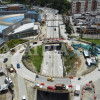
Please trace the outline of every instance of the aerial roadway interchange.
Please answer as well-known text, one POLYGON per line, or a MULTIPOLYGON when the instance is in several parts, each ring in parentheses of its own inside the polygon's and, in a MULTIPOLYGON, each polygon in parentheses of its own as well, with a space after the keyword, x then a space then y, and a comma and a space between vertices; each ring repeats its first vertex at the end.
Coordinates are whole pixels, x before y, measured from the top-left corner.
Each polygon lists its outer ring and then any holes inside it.
MULTIPOLYGON (((21 45, 18 47, 14 47, 19 49, 17 51, 14 55, 9 54, 11 53, 9 52, 5 54, 0 54, 0 61, 3 62, 4 58, 8 58, 7 66, 8 65, 13 64, 13 66, 15 69, 17 73, 18 91, 20 92, 16 93, 15 91, 15 100, 22 100, 23 95, 27 96, 26 97, 26 100, 30 100, 27 92, 27 86, 26 88, 24 79, 30 82, 35 85, 35 84, 40 83, 38 84, 45 83, 44 87, 42 88, 47 89, 47 86, 53 86, 57 83, 61 83, 67 85, 65 86, 71 85, 73 86, 73 90, 76 85, 78 85, 82 86, 86 84, 90 81, 92 80, 94 82, 100 79, 100 73, 97 68, 92 72, 84 76, 80 76, 81 80, 78 80, 78 77, 74 77, 73 79, 67 78, 63 78, 63 67, 62 57, 61 53, 59 53, 61 50, 59 41, 58 43, 51 42, 50 44, 46 43, 44 43, 43 60, 41 67, 41 73, 42 74, 38 75, 38 79, 36 76, 37 74, 30 71, 26 68, 22 62, 22 57, 25 52, 25 50, 27 46, 25 45, 21 45), (54 80, 54 82, 51 82, 47 81, 47 78, 48 76, 55 77, 54 80), (19 68, 18 70, 16 66, 18 62, 19 63, 21 67, 20 66, 20 70, 19 68), (24 50, 24 52, 22 53, 19 52, 22 50, 24 50), (16 95, 17 93, 17 97, 16 95)), ((45 18, 46 24, 46 40, 47 42, 49 38, 50 39, 53 41, 52 39, 56 39, 60 38, 60 35, 65 39, 64 42, 68 42, 70 46, 71 44, 71 42, 65 37, 65 32, 64 34, 65 26, 64 28, 60 28, 60 27, 63 23, 63 19, 62 19, 61 15, 58 14, 57 10, 47 8, 46 11, 44 7, 44 16, 46 13, 46 20, 45 18)), ((75 97, 74 95, 73 100, 80 100, 80 96, 75 97)), ((38 41, 38 42, 35 46, 40 45, 43 43, 40 41, 38 41)), ((36 95, 36 92, 32 94, 37 98, 35 95, 36 95)), ((38 99, 34 99, 35 100, 37 100, 38 99)), ((33 97, 32 99, 31 100, 33 100, 33 97)), ((34 48, 34 44, 33 46, 34 48)), ((3 66, 5 66, 4 64, 3 66)), ((44 20, 44 17, 43 18, 44 20)))
MULTIPOLYGON (((44 58, 43 60, 41 74, 46 76, 57 77, 63 77, 63 65, 61 57, 61 54, 58 54, 57 46, 59 49, 60 45, 61 44, 45 44, 45 49, 43 54, 44 58)), ((52 11, 48 11, 50 12, 46 14, 46 18, 47 32, 46 38, 48 39, 52 38, 50 39, 55 38, 59 38, 59 33, 60 35, 59 30, 59 16, 57 13, 55 16, 55 10, 50 10, 52 11)))

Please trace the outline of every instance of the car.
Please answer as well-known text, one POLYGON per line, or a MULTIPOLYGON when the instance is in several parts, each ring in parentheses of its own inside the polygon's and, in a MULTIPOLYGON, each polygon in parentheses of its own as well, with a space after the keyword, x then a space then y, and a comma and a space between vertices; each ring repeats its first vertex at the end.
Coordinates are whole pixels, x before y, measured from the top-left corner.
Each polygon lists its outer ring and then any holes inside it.
POLYGON ((20 68, 20 64, 18 62, 17 67, 18 68, 20 68))
POLYGON ((41 88, 44 87, 40 84, 35 84, 34 88, 41 88))
POLYGON ((51 77, 49 77, 48 76, 47 81, 49 81, 53 82, 55 80, 51 77))
POLYGON ((78 76, 78 80, 81 80, 80 76, 79 78, 78 76))
POLYGON ((26 100, 26 96, 24 96, 23 95, 22 100, 26 100))
POLYGON ((54 50, 55 53, 57 53, 57 50, 54 50))
POLYGON ((56 28, 54 28, 54 31, 56 31, 56 28))
POLYGON ((15 49, 11 49, 10 53, 11 52, 15 52, 15 49))
POLYGON ((50 89, 55 90, 55 87, 52 86, 48 86, 47 89, 50 89))
POLYGON ((33 44, 37 44, 37 42, 33 42, 33 44))
POLYGON ((38 74, 37 76, 36 74, 36 78, 39 78, 38 74))
POLYGON ((6 63, 8 60, 8 58, 5 58, 3 62, 4 63, 6 63))
POLYGON ((21 50, 20 53, 21 53, 25 50, 21 50))
POLYGON ((53 89, 53 87, 52 86, 48 86, 47 89, 53 89))

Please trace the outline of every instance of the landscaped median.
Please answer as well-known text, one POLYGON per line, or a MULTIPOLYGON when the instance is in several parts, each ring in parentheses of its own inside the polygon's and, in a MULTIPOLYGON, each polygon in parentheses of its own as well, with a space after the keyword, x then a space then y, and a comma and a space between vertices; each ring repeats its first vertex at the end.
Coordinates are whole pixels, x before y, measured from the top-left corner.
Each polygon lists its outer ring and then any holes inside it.
POLYGON ((0 48, 0 53, 4 53, 8 52, 11 48, 13 48, 19 44, 21 44, 27 42, 29 40, 21 39, 12 39, 10 40, 4 45, 0 48))
POLYGON ((29 49, 29 51, 27 51, 23 57, 23 62, 26 67, 33 72, 35 71, 39 73, 40 71, 43 58, 43 46, 41 46, 43 45, 39 46, 29 49))
POLYGON ((100 39, 81 39, 86 41, 89 42, 93 43, 99 45, 100 45, 100 39))

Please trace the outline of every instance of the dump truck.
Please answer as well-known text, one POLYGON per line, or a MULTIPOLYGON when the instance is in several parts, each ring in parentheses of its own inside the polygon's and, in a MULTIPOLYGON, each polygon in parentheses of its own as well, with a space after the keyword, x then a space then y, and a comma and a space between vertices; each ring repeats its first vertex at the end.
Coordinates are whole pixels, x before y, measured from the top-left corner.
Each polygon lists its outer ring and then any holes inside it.
POLYGON ((66 88, 67 87, 63 84, 56 84, 55 86, 55 90, 65 90, 66 88))
POLYGON ((7 91, 8 91, 8 84, 4 84, 0 86, 0 92, 7 91))

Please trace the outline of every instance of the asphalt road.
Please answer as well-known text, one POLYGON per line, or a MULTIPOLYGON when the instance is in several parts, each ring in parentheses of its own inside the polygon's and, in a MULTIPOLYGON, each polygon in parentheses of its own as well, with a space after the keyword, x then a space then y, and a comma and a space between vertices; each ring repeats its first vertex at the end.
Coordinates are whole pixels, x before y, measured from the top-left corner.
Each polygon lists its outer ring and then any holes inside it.
POLYGON ((41 74, 45 76, 58 77, 63 77, 63 65, 61 55, 62 54, 58 54, 57 50, 56 52, 54 51, 44 51, 44 57, 43 61, 42 66, 41 74))
MULTIPOLYGON (((16 70, 19 75, 26 79, 31 81, 35 81, 36 74, 34 73, 32 73, 32 72, 25 68, 21 60, 22 60, 22 56, 24 53, 25 52, 22 53, 21 54, 19 49, 12 57, 11 64, 12 62, 13 66, 16 70), (17 66, 18 62, 20 64, 20 68, 18 70, 17 66)), ((21 50, 25 48, 24 47, 22 48, 21 49, 21 50)))
MULTIPOLYGON (((41 74, 45 76, 58 77, 63 77, 63 66, 62 61, 61 54, 58 54, 58 50, 56 53, 53 49, 53 51, 48 51, 50 50, 46 51, 44 49, 44 55, 42 56, 44 56, 42 65, 41 74)), ((48 12, 46 12, 46 18, 47 22, 46 20, 47 30, 47 36, 46 34, 47 38, 59 38, 59 17, 61 22, 62 18, 62 17, 55 13, 57 12, 54 10, 48 10, 48 12)))
POLYGON ((18 85, 19 93, 18 91, 19 95, 18 98, 19 96, 18 100, 22 100, 22 97, 25 96, 26 98, 26 100, 28 100, 27 92, 24 80, 22 77, 23 76, 18 75, 18 85))

